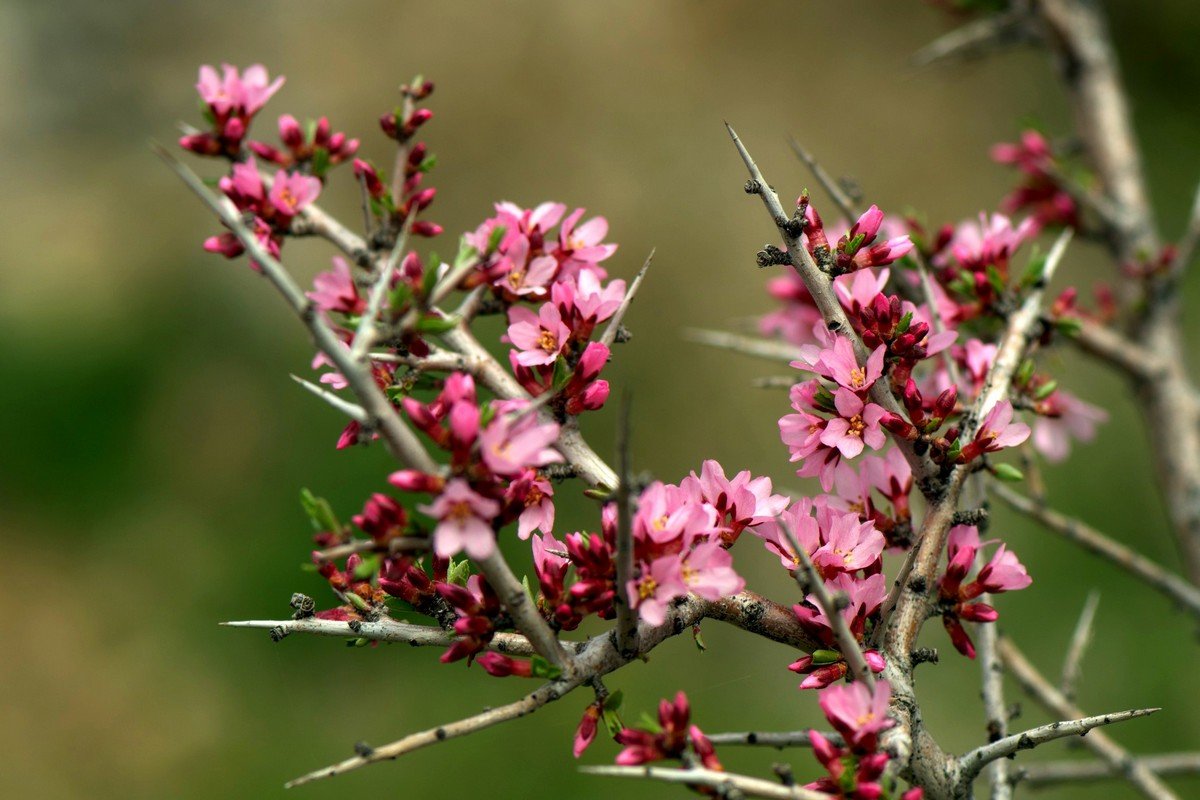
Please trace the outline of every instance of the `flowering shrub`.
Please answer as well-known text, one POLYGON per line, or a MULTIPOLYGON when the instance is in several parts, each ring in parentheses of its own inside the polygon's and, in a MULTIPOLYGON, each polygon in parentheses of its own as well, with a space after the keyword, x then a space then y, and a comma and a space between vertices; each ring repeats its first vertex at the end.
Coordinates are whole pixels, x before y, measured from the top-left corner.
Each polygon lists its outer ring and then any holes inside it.
MULTIPOLYGON (((780 449, 820 489, 807 497, 776 492, 769 477, 735 473, 712 459, 675 482, 635 480, 623 454, 615 470, 589 448, 578 418, 605 406, 611 393, 604 369, 628 337, 621 321, 646 272, 621 279, 606 219, 559 203, 495 203, 494 214, 460 236, 452 261, 425 256, 412 243, 446 234, 429 216, 438 194, 428 181, 436 161, 423 140, 433 83, 420 79, 403 88, 401 107, 380 117, 380 128, 398 149, 391 174, 356 156, 360 144, 322 118, 305 125, 286 113, 278 118, 279 146, 252 138, 251 124, 284 83, 258 64, 244 69, 201 67, 198 84, 208 127, 185 133, 179 145, 227 166, 216 195, 184 167, 176 167, 225 223, 202 247, 229 259, 242 255, 281 292, 310 330, 317 348, 308 389, 349 418, 331 446, 387 446, 400 467, 369 488, 362 510, 344 525, 326 502, 306 493, 305 506, 316 528, 312 559, 329 590, 327 603, 296 595, 294 619, 270 624, 277 639, 291 632, 334 633, 359 644, 396 640, 443 647, 442 662, 464 661, 493 677, 541 678, 543 685, 515 703, 375 749, 295 782, 324 777, 523 715, 580 688, 591 692, 572 746, 580 758, 604 729, 619 746, 618 768, 678 761, 679 770, 641 774, 685 783, 698 791, 762 796, 873 798, 966 797, 983 766, 994 762, 993 786, 1009 785, 1002 757, 1064 733, 1039 729, 1010 737, 998 683, 1001 657, 1018 676, 1024 663, 1010 643, 996 639, 997 594, 1028 588, 1033 579, 990 522, 982 497, 990 491, 1037 515, 1037 506, 1001 484, 1024 480, 1021 463, 1063 460, 1105 420, 1104 412, 1060 388, 1040 353, 1076 340, 1092 352, 1112 348, 1117 301, 1101 286, 1096 312, 1082 310, 1072 287, 1043 302, 1071 235, 1111 222, 1066 180, 1055 148, 1037 131, 993 148, 993 160, 1016 169, 1021 183, 996 211, 937 227, 858 204, 832 183, 824 216, 807 192, 785 208, 731 129, 751 176, 745 191, 762 198, 783 241, 758 253, 759 264, 787 269, 767 285, 776 306, 759 321, 768 342, 716 337, 735 349, 767 344, 796 370, 778 420, 780 449), (619 691, 610 693, 602 678, 706 618, 721 620, 794 649, 778 665, 802 675, 833 730, 805 735, 824 774, 800 788, 725 773, 711 737, 694 724, 683 692, 640 727, 623 723, 619 691), (914 647, 924 621, 938 615, 958 653, 983 660, 990 742, 956 759, 942 752, 920 719, 912 669, 935 657, 914 647), (800 586, 799 603, 778 603, 747 588, 737 557, 761 545, 800 586), (295 284, 280 263, 290 237, 320 236, 341 251, 307 291, 295 284), (360 192, 368 230, 358 235, 315 205, 325 191, 360 192), (591 526, 557 531, 556 499, 581 493, 596 501, 591 526), (505 317, 501 358, 477 339, 473 323, 488 314, 505 317), (592 618, 616 623, 587 642, 562 638, 592 618), (530 570, 522 582, 503 553, 520 551, 528 541, 530 570), (429 618, 428 626, 395 620, 399 610, 429 618)), ((1148 283, 1175 269, 1168 255, 1124 262, 1126 274, 1148 283)), ((1076 720, 1075 734, 1103 723, 1076 720)))

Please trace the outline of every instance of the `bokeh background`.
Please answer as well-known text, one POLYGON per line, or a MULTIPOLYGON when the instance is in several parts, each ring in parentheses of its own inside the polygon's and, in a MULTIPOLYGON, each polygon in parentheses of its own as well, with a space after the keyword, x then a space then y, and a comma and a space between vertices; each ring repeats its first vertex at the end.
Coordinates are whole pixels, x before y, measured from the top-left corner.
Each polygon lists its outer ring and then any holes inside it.
MULTIPOLYGON (((52 798, 281 797, 283 780, 347 755, 356 739, 378 744, 516 697, 526 686, 436 662, 436 652, 400 647, 346 649, 341 642, 219 629, 218 620, 285 616, 291 591, 319 592, 319 580, 302 570, 310 532, 296 498, 305 485, 330 498, 344 516, 356 510, 390 468, 382 449, 332 450, 341 421, 288 380, 310 357, 304 334, 266 285, 244 266, 202 253, 199 242, 217 227, 148 150, 147 140, 173 141, 177 120, 198 121, 193 85, 198 64, 262 62, 289 80, 268 111, 330 116, 336 127, 362 135, 365 153, 386 164, 390 153, 373 120, 395 102, 397 85, 419 71, 438 82, 426 138, 438 154, 436 215, 453 235, 476 226, 495 200, 561 200, 606 215, 621 249, 608 266, 629 277, 653 245, 659 256, 628 322, 636 335, 610 366, 613 385, 634 390, 636 464, 674 481, 709 456, 796 488, 774 421, 787 409, 784 393, 751 388, 751 380, 779 368, 684 342, 685 326, 730 327, 770 307, 752 256, 772 234, 720 123, 730 119, 785 196, 812 183, 784 143, 793 132, 837 174, 851 174, 885 210, 919 209, 937 221, 953 221, 995 206, 1011 177, 986 159, 987 147, 1035 119, 1054 134, 1067 131, 1061 96, 1048 60, 1032 50, 942 69, 914 69, 908 55, 949 27, 945 16, 916 0, 842 3, 687 0, 588 2, 71 2, 0 2, 0 161, 0 421, 0 796, 52 798)), ((1200 747, 1194 629, 1156 594, 1002 510, 994 528, 1014 545, 1036 579, 1032 590, 1002 598, 1003 625, 1052 676, 1087 591, 1102 589, 1098 635, 1086 664, 1080 703, 1093 712, 1154 705, 1165 711, 1114 732, 1138 753, 1200 747)), ((569 737, 586 701, 580 694, 525 720, 290 794, 317 799, 349 796, 652 797, 683 791, 578 776, 569 737)), ((1200 22, 1188 0, 1109 3, 1166 235, 1181 229, 1198 169, 1200 22)), ((815 699, 797 692, 788 652, 708 623, 706 654, 681 637, 608 682, 626 692, 629 716, 682 687, 706 730, 791 729, 817 723, 815 699)), ((1077 393, 1113 411, 1097 440, 1048 473, 1052 501, 1166 564, 1176 566, 1140 429, 1122 383, 1068 351, 1048 364, 1077 393)), ((946 747, 961 751, 983 740, 976 665, 955 656, 936 623, 925 637, 945 658, 919 675, 927 720, 946 747)), ((792 590, 766 555, 746 546, 738 562, 754 581, 783 600, 792 590)), ((782 758, 815 775, 810 753, 725 751, 730 766, 757 771, 782 758)), ((1063 282, 1112 278, 1107 261, 1083 243, 1071 254, 1063 282)), ((328 265, 329 251, 308 243, 288 246, 289 262, 304 280, 328 265)), ((357 220, 357 191, 342 172, 326 191, 325 203, 357 220)), ((611 409, 586 420, 599 451, 611 453, 611 409)), ((1129 789, 1115 783, 1052 797, 1128 797, 1129 789)), ((1046 718, 1010 687, 1028 725, 1046 718)), ((1028 758, 1086 755, 1059 743, 1028 758)), ((587 524, 582 505, 566 506, 563 524, 587 524)), ((598 741, 586 761, 610 761, 614 746, 598 741)))

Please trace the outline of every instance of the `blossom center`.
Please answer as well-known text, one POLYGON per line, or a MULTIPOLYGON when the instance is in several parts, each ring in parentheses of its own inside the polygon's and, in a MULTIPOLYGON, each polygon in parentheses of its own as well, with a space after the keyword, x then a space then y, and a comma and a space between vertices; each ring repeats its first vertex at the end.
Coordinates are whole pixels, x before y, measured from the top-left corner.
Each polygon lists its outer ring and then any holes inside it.
POLYGON ((855 437, 861 437, 865 428, 865 424, 861 415, 856 415, 848 421, 849 426, 846 434, 855 437))
POLYGON ((555 353, 558 349, 558 340, 555 334, 547 330, 543 330, 538 339, 537 343, 540 348, 547 353, 555 353))
POLYGON ((638 588, 638 595, 641 600, 645 600, 653 596, 657 588, 657 583, 653 578, 647 577, 640 582, 638 588))
POLYGON ((457 501, 452 504, 448 510, 446 517, 452 520, 461 522, 473 516, 473 512, 469 503, 465 501, 457 501))
POLYGON ((525 274, 523 271, 514 270, 509 273, 507 280, 508 284, 514 289, 519 288, 523 282, 525 274))
POLYGON ((866 375, 864 370, 859 367, 855 367, 850 372, 850 381, 852 385, 852 388, 862 388, 866 382, 866 375))

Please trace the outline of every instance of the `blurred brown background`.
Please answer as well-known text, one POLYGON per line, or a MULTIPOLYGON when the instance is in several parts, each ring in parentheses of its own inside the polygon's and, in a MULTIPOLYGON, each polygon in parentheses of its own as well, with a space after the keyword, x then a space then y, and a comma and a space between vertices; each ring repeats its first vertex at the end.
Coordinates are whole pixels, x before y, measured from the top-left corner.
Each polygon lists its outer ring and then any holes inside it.
MULTIPOLYGON (((309 534, 296 495, 306 485, 352 513, 389 469, 382 450, 332 451, 341 420, 293 386, 286 373, 304 371, 310 354, 301 330, 255 274, 199 250, 216 226, 147 150, 147 139, 174 140, 176 120, 199 120, 192 86, 199 63, 263 63, 289 80, 259 123, 266 139, 275 113, 328 114, 336 127, 363 136, 365 153, 386 164, 389 151, 373 120, 395 102, 397 85, 419 71, 438 82, 427 139, 438 156, 436 218, 455 236, 487 216, 492 201, 557 199, 607 215, 621 248, 609 267, 629 277, 654 245, 657 263, 628 320, 636 339, 619 351, 609 378, 634 390, 637 464, 673 481, 708 457, 795 485, 774 421, 787 409, 783 393, 751 389, 751 379, 780 369, 683 342, 683 326, 727 327, 770 306, 752 255, 772 235, 758 203, 741 192, 744 175, 720 123, 730 119, 785 197, 811 183, 783 140, 793 131, 836 173, 852 174, 885 210, 919 209, 941 222, 995 207, 1011 177, 987 161, 986 149, 1032 119, 1065 133, 1058 86, 1044 57, 1028 50, 949 69, 914 70, 907 56, 947 28, 946 18, 916 0, 841 3, 686 0, 599 2, 0 2, 0 129, 5 143, 0 201, 0 414, 5 432, 0 471, 0 796, 52 798, 276 797, 285 779, 347 755, 356 739, 376 743, 513 698, 526 686, 435 662, 437 653, 400 647, 350 650, 337 641, 294 637, 274 646, 265 634, 218 629, 217 620, 286 615, 289 593, 321 588, 301 570, 309 534)), ((1036 579, 1032 590, 1001 600, 1002 624, 1053 675, 1085 594, 1101 587, 1100 634, 1087 661, 1080 703, 1093 712, 1160 704, 1165 711, 1115 732, 1136 752, 1200 747, 1194 629, 1157 596, 1023 521, 1000 512, 995 530, 1012 542, 1036 579)), ((683 791, 576 776, 569 739, 585 701, 580 695, 524 721, 296 792, 294 796, 652 797, 683 791)), ((1126 0, 1110 4, 1167 236, 1181 228, 1200 165, 1197 151, 1200 20, 1187 0, 1147 5, 1126 0)), ((789 729, 816 723, 815 698, 799 694, 784 650, 708 624, 706 654, 680 638, 609 682, 626 691, 630 716, 679 688, 687 689, 705 729, 789 729)), ((1122 385, 1068 351, 1052 367, 1074 391, 1114 412, 1097 441, 1049 474, 1054 502, 1175 566, 1141 435, 1122 385)), ((963 750, 983 740, 976 665, 956 657, 936 623, 925 637, 945 658, 920 676, 927 718, 947 748, 963 750)), ((746 546, 738 564, 781 600, 792 590, 766 556, 746 546)), ((804 776, 817 773, 810 754, 726 752, 727 764, 757 771, 784 757, 804 776)), ((328 264, 328 250, 308 243, 288 247, 289 263, 305 280, 328 264)), ((1111 277, 1108 263, 1080 244, 1063 281, 1111 277)), ((346 173, 337 173, 324 202, 357 220, 357 193, 346 173)), ((599 450, 611 451, 610 410, 587 420, 599 450)), ((1054 797, 1129 797, 1121 784, 1054 797)), ((586 761, 610 761, 615 748, 599 741, 586 761)), ((1029 725, 1046 720, 1031 702, 1021 701, 1029 725)), ((564 524, 583 524, 581 507, 566 507, 564 524)), ((1068 753, 1061 743, 1036 757, 1068 753)))

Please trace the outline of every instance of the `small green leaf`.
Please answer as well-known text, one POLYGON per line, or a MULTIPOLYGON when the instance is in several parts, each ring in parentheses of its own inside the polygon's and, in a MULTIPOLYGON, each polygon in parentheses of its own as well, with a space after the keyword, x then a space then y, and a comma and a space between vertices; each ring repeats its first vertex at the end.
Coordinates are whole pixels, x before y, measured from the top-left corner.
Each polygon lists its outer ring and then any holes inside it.
POLYGON ((329 503, 323 498, 315 496, 309 489, 305 488, 301 490, 301 502, 305 512, 309 517, 316 531, 332 533, 339 535, 343 532, 343 528, 334 513, 329 503))
POLYGON ((900 320, 895 329, 896 334, 901 335, 907 332, 911 325, 913 318, 913 312, 909 311, 900 320))
POLYGON ((313 175, 319 178, 324 176, 330 167, 330 155, 326 147, 315 148, 312 160, 312 171, 313 175))
POLYGON ((1036 285, 1043 279, 1044 275, 1047 258, 1045 254, 1035 252, 1030 261, 1021 279, 1021 285, 1025 287, 1031 287, 1036 285))
POLYGON ((997 294, 1003 294, 1005 290, 1005 286, 1003 278, 998 269, 995 265, 989 265, 986 269, 986 273, 989 284, 997 294))
POLYGON ((355 592, 347 592, 343 595, 355 609, 362 612, 365 612, 371 610, 369 604, 355 592))
POLYGON ((550 680, 556 680, 562 676, 562 669, 552 665, 542 657, 534 655, 531 659, 531 668, 532 676, 543 678, 550 680))
POLYGON ((1050 380, 1038 388, 1034 394, 1034 398, 1037 400, 1044 400, 1054 393, 1057 389, 1057 381, 1053 380, 1050 380))
POLYGON ((506 226, 496 226, 492 231, 489 237, 487 245, 487 252, 490 253, 497 250, 507 231, 506 226))
POLYGON ((646 711, 642 711, 638 720, 638 727, 656 734, 662 732, 661 726, 657 720, 649 715, 646 711))
POLYGON ((363 558, 361 562, 356 567, 354 571, 354 578, 357 580, 367 580, 377 573, 380 567, 381 555, 373 553, 363 558))
POLYGON ((467 581, 471 574, 470 562, 466 559, 457 562, 451 557, 447 571, 447 581, 452 584, 463 586, 467 586, 467 581))
POLYGON ((834 663, 842 659, 841 653, 834 650, 820 649, 814 651, 811 655, 813 664, 821 665, 834 663))
POLYGON ((623 690, 616 690, 608 695, 605 700, 603 706, 605 710, 610 710, 614 711, 618 710, 623 702, 623 690))
POLYGON ((1024 480, 1024 475, 1018 468, 1006 463, 993 465, 992 472, 999 479, 1006 482, 1018 482, 1024 480))
POLYGON ((556 394, 564 388, 570 380, 573 372, 566 360, 564 356, 559 356, 554 365, 552 389, 552 393, 556 394))
POLYGON ((605 708, 602 712, 602 719, 609 735, 614 738, 624 727, 619 715, 616 711, 605 708))
POLYGON ((1056 320, 1054 324, 1057 330, 1062 334, 1070 338, 1074 338, 1078 336, 1082 328, 1082 324, 1077 318, 1063 317, 1056 320))
POLYGON ((427 173, 437 166, 437 156, 434 154, 430 154, 417 166, 417 170, 423 173, 427 173))
POLYGON ((420 318, 416 323, 415 328, 418 332, 435 334, 447 332, 455 327, 459 322, 459 318, 453 315, 441 316, 426 315, 420 318))
POLYGON ((1015 383, 1020 386, 1027 384, 1032 376, 1035 368, 1035 365, 1032 359, 1025 359, 1021 364, 1018 369, 1015 376, 1015 383))

